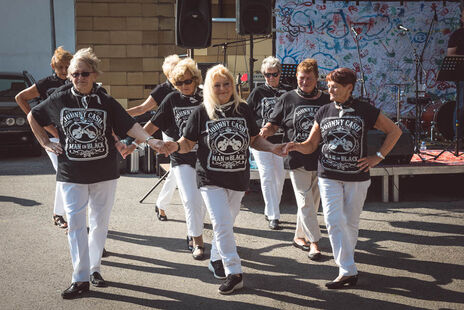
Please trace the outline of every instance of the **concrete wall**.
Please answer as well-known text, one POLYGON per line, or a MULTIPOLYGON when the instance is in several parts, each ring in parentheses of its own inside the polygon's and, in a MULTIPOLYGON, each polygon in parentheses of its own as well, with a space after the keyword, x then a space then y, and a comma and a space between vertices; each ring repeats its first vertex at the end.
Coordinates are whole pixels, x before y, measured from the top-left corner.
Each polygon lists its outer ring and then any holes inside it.
MULTIPOLYGON (((26 70, 30 72, 36 80, 51 74, 50 60, 53 53, 51 41, 50 4, 50 0, 0 0, 0 71, 19 71, 26 70)), ((55 10, 56 38, 57 46, 63 45, 63 47, 73 53, 75 45, 74 18, 74 0, 55 0, 55 10)))

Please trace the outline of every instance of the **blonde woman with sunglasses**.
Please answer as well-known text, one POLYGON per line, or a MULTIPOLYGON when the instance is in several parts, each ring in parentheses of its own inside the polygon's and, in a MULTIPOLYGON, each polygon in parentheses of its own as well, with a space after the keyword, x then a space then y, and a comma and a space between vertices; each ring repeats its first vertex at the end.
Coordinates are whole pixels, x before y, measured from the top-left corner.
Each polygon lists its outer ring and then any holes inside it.
MULTIPOLYGON (((170 79, 177 90, 171 93, 163 100, 154 116, 143 128, 150 134, 154 134, 158 130, 162 130, 169 138, 173 142, 182 136, 188 117, 196 107, 202 103, 203 99, 201 91, 198 87, 202 81, 201 73, 197 66, 196 62, 191 58, 187 58, 180 61, 173 70, 170 75, 170 79)), ((181 154, 175 153, 170 156, 171 164, 171 168, 170 172, 174 175, 184 207, 187 227, 187 243, 193 238, 192 252, 193 259, 200 260, 204 258, 203 229, 204 216, 206 211, 199 191, 196 185, 196 178, 195 167, 197 159, 196 152, 197 151, 193 150, 185 154, 181 154)))

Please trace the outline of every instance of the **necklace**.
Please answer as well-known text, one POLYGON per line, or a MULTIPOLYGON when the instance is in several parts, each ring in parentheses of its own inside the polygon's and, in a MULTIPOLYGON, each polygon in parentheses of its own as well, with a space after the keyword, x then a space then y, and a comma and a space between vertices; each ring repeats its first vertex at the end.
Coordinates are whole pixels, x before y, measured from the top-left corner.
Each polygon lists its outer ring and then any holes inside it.
POLYGON ((317 96, 319 91, 316 86, 310 93, 307 93, 303 91, 298 87, 297 88, 297 94, 306 99, 309 99, 317 96))

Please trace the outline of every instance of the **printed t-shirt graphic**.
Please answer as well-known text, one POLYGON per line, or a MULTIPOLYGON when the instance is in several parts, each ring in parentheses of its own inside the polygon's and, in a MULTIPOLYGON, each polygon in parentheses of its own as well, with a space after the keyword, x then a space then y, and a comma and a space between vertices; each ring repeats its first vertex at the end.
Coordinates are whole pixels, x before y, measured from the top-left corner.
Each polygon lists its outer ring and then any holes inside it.
POLYGON ((357 164, 363 153, 362 138, 364 134, 364 124, 363 119, 357 116, 345 116, 340 118, 334 117, 330 117, 323 119, 320 125, 321 133, 324 144, 321 150, 322 157, 320 161, 325 170, 331 170, 343 173, 356 173, 360 170, 357 164))
POLYGON ((298 142, 304 142, 309 136, 311 130, 314 123, 314 117, 320 106, 310 105, 302 105, 295 108, 293 121, 294 125, 294 134, 293 141, 298 142))
POLYGON ((62 127, 64 132, 66 132, 65 154, 69 160, 78 161, 84 161, 105 158, 108 154, 108 142, 105 135, 107 111, 96 109, 84 109, 62 108, 60 118, 62 127))
POLYGON ((262 118, 262 122, 261 127, 265 127, 264 126, 269 120, 277 100, 277 97, 263 97, 261 103, 262 107, 261 112, 262 112, 261 116, 262 118))
POLYGON ((248 157, 247 156, 247 151, 250 139, 245 118, 224 118, 217 120, 211 120, 206 123, 206 129, 208 133, 208 143, 210 151, 207 164, 209 169, 215 171, 242 171, 246 170, 248 157))

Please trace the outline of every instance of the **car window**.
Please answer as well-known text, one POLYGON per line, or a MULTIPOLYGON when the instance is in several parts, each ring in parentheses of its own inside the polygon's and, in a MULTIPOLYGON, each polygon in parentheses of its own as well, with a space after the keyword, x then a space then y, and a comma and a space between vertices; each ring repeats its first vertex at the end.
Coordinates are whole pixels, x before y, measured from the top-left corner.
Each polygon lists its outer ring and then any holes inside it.
POLYGON ((0 101, 14 101, 14 97, 21 91, 24 90, 27 86, 26 81, 23 79, 15 77, 0 77, 0 101))

